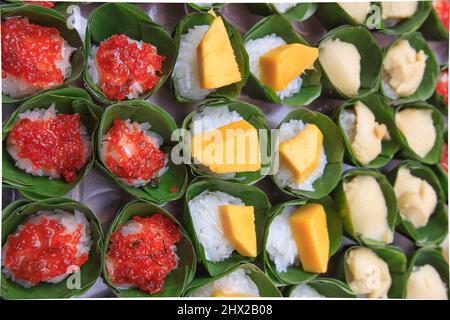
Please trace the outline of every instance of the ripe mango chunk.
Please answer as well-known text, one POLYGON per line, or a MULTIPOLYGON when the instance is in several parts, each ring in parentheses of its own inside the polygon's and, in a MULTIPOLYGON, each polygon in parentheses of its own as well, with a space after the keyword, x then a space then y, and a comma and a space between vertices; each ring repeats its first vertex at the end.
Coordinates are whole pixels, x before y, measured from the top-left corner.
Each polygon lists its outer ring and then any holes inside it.
POLYGON ((303 269, 308 272, 323 273, 327 271, 327 267, 329 255, 329 240, 325 210, 321 204, 307 204, 298 208, 290 217, 290 223, 292 234, 297 246, 298 253, 303 269))
POLYGON ((293 43, 280 46, 271 50, 265 54, 261 56, 259 61, 261 73, 261 79, 262 83, 268 86, 275 91, 279 91, 285 89, 291 81, 303 73, 306 69, 311 68, 318 57, 318 48, 311 47, 297 43, 293 43))
POLYGON ((191 138, 191 155, 205 166, 209 168, 212 172, 220 174, 234 172, 252 172, 260 170, 261 166, 261 160, 258 133, 255 127, 245 120, 240 120, 213 130, 196 135, 191 138))
POLYGON ((219 291, 214 291, 211 296, 212 297, 256 297, 253 295, 238 293, 226 293, 222 291, 218 290, 219 291))
POLYGON ((318 168, 323 144, 323 134, 317 126, 313 124, 307 124, 305 128, 298 135, 291 139, 285 141, 280 144, 279 151, 280 159, 292 173, 296 183, 301 184, 318 168))
POLYGON ((215 17, 208 30, 197 48, 197 55, 200 79, 200 87, 207 89, 213 89, 218 88, 241 81, 241 76, 231 43, 228 36, 225 26, 221 17, 215 17))
POLYGON ((219 207, 219 211, 222 228, 225 238, 235 247, 237 252, 243 256, 250 257, 257 257, 257 245, 255 223, 254 210, 253 206, 223 205, 219 207))

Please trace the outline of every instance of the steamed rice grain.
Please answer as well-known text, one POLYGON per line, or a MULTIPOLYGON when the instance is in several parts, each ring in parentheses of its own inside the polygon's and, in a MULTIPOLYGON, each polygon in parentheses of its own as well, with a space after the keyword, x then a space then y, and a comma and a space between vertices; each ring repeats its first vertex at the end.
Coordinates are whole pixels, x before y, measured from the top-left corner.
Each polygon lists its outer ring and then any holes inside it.
POLYGON ((291 292, 290 297, 307 298, 324 298, 326 297, 320 294, 313 288, 310 285, 306 284, 300 284, 291 292))

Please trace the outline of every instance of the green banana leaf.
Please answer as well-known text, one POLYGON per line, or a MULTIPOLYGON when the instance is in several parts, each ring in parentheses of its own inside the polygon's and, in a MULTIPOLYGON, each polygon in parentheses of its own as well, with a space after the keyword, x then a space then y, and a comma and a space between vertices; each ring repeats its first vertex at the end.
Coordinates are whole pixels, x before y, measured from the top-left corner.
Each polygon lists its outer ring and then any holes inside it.
MULTIPOLYGON (((381 21, 381 27, 380 31, 386 34, 391 35, 401 35, 405 34, 410 33, 420 28, 420 27, 425 21, 429 15, 432 7, 432 1, 419 1, 417 9, 413 16, 409 18, 398 21, 398 23, 391 27, 389 21, 381 21)), ((380 7, 382 13, 382 4, 380 7)))
POLYGON ((397 130, 394 117, 394 111, 384 99, 376 93, 372 93, 360 99, 359 100, 367 106, 375 116, 375 118, 378 123, 385 124, 390 134, 391 140, 382 140, 382 150, 380 154, 368 164, 364 165, 358 160, 352 149, 351 143, 348 139, 341 122, 341 115, 345 109, 353 109, 358 100, 349 100, 340 106, 336 120, 337 124, 345 143, 346 149, 345 158, 353 164, 360 167, 379 168, 389 163, 399 148, 398 142, 394 133, 397 130))
MULTIPOLYGON (((199 106, 184 119, 182 127, 184 132, 181 138, 185 151, 190 153, 190 138, 187 132, 189 131, 192 118, 195 114, 209 107, 214 107, 212 108, 227 106, 230 111, 236 111, 247 121, 258 130, 266 130, 267 135, 262 137, 258 131, 260 141, 267 141, 266 159, 270 159, 271 155, 270 137, 269 134, 270 129, 263 111, 256 106, 240 101, 217 101, 203 104, 199 106)), ((247 184, 253 184, 263 178, 270 169, 271 163, 265 163, 263 156, 261 159, 261 168, 259 171, 251 172, 237 172, 233 178, 225 178, 215 175, 203 166, 190 161, 190 165, 193 175, 198 177, 215 178, 247 184)), ((261 155, 262 157, 265 150, 261 150, 261 155)))
POLYGON ((369 31, 364 26, 340 26, 328 32, 319 42, 319 48, 322 43, 329 39, 337 39, 354 45, 357 49, 361 57, 361 69, 360 78, 361 84, 357 96, 347 96, 334 86, 329 79, 326 71, 322 66, 323 82, 323 89, 322 91, 325 96, 344 99, 361 98, 369 94, 378 90, 381 80, 382 54, 381 50, 376 41, 369 31))
POLYGON ((268 16, 268 15, 277 14, 283 15, 291 20, 298 21, 302 21, 307 19, 313 15, 317 7, 317 3, 298 3, 293 7, 289 9, 283 13, 279 12, 273 3, 250 3, 246 5, 248 6, 250 12, 257 15, 268 16))
MULTIPOLYGON (((65 17, 67 13, 67 8, 73 3, 69 2, 64 2, 58 1, 53 3, 55 5, 51 8, 48 8, 56 11, 62 15, 64 17, 65 17)), ((19 0, 5 0, 5 2, 9 4, 18 6, 25 5, 33 5, 37 6, 42 7, 42 6, 28 2, 23 1, 19 0)))
POLYGON ((279 185, 274 175, 272 175, 272 179, 277 186, 284 192, 295 197, 318 199, 328 195, 336 186, 339 180, 341 174, 344 151, 344 145, 341 134, 335 123, 324 114, 303 108, 299 108, 289 113, 281 122, 279 129, 282 124, 294 119, 301 120, 305 123, 309 123, 317 125, 321 131, 324 137, 323 144, 327 160, 327 163, 323 175, 313 183, 314 191, 307 191, 295 189, 288 186, 284 187, 284 188, 279 185))
MULTIPOLYGON (((388 298, 398 298, 398 296, 402 286, 402 278, 407 266, 407 257, 400 247, 393 246, 380 247, 370 247, 371 250, 380 258, 387 263, 392 281, 391 286, 387 294, 388 298)), ((346 260, 347 262, 348 253, 355 248, 360 248, 361 246, 354 245, 345 247, 340 254, 336 267, 336 277, 349 285, 350 276, 347 267, 346 260)))
POLYGON ((442 161, 446 161, 442 158, 444 155, 448 158, 448 134, 447 129, 446 129, 443 134, 444 144, 447 145, 447 149, 443 149, 441 157, 441 162, 436 164, 431 167, 433 171, 439 180, 445 196, 445 202, 448 203, 448 172, 444 168, 442 165, 442 161))
MULTIPOLYGON (((175 82, 172 75, 169 85, 178 102, 185 103, 196 102, 219 99, 233 99, 239 96, 242 88, 245 84, 249 75, 249 65, 248 56, 246 52, 239 32, 222 17, 225 26, 228 34, 241 75, 241 81, 217 89, 201 100, 196 101, 184 98, 178 94, 175 82)), ((177 25, 173 36, 175 43, 176 49, 178 52, 180 45, 180 39, 181 35, 187 33, 190 28, 202 25, 210 25, 214 18, 212 15, 206 12, 196 12, 186 15, 177 25)))
POLYGON ((359 244, 370 246, 380 246, 387 245, 386 243, 365 237, 355 231, 352 222, 350 209, 343 186, 345 181, 359 175, 366 175, 374 177, 380 186, 385 200, 388 212, 387 219, 388 225, 391 231, 394 232, 398 219, 398 208, 395 193, 387 178, 380 172, 374 169, 357 168, 355 169, 349 170, 344 173, 337 187, 333 192, 333 197, 337 204, 340 216, 341 217, 346 235, 359 244))
POLYGON ((186 297, 192 296, 196 290, 213 282, 223 277, 228 275, 234 271, 240 268, 244 268, 248 274, 248 275, 258 288, 259 293, 261 297, 281 297, 281 294, 274 284, 271 281, 258 267, 252 264, 248 263, 239 263, 230 269, 218 275, 210 277, 203 277, 194 279, 189 286, 185 294, 186 297))
POLYGON ((172 149, 176 142, 171 141, 171 135, 177 128, 174 120, 171 115, 160 107, 149 102, 137 100, 131 100, 117 103, 108 107, 105 111, 101 120, 97 140, 98 145, 97 156, 98 156, 97 167, 108 177, 114 181, 123 190, 135 197, 139 199, 161 204, 178 199, 183 195, 186 188, 188 179, 186 169, 184 164, 177 164, 173 163, 170 155, 172 149), (101 145, 103 136, 109 131, 115 119, 129 120, 141 123, 148 122, 151 126, 150 130, 156 132, 163 138, 164 142, 161 148, 169 157, 168 169, 159 179, 159 185, 153 186, 149 183, 141 187, 132 187, 125 184, 109 170, 101 157, 101 145))
POLYGON ((449 37, 449 31, 448 26, 446 27, 441 20, 438 15, 434 7, 432 8, 429 15, 425 21, 422 25, 419 30, 424 36, 427 40, 438 41, 448 41, 449 37))
MULTIPOLYGON (((323 278, 319 277, 305 283, 305 284, 309 286, 322 296, 329 298, 356 298, 356 296, 348 285, 340 280, 332 278, 323 278)), ((291 286, 287 289, 285 296, 289 297, 293 297, 292 294, 297 287, 301 285, 301 284, 297 285, 291 286)))
POLYGON ((119 212, 112 223, 106 236, 106 243, 102 252, 103 268, 103 278, 106 284, 116 296, 124 298, 141 297, 178 297, 182 295, 185 289, 194 277, 196 266, 196 257, 192 243, 180 223, 176 220, 172 214, 154 204, 146 202, 134 201, 125 205, 119 212), (177 267, 170 272, 164 282, 164 285, 160 292, 151 294, 145 292, 136 287, 132 287, 128 289, 121 289, 115 286, 109 276, 105 263, 112 234, 117 231, 120 226, 130 220, 135 216, 148 217, 155 213, 160 213, 172 220, 178 227, 183 236, 182 240, 176 244, 178 260, 177 267))
MULTIPOLYGON (((300 106, 309 104, 319 97, 321 90, 321 73, 318 61, 316 61, 313 69, 306 70, 302 75, 302 83, 300 91, 290 97, 285 98, 281 100, 277 95, 275 91, 268 86, 264 85, 255 75, 251 73, 246 86, 246 91, 252 98, 260 99, 279 104, 294 106, 300 106)), ((281 15, 275 14, 263 19, 253 26, 246 34, 243 39, 244 44, 251 40, 255 40, 274 34, 282 38, 287 43, 297 43, 309 45, 301 36, 297 34, 289 21, 281 15)))
POLYGON ((74 296, 78 296, 88 291, 94 284, 100 275, 102 266, 101 253, 103 246, 103 232, 99 221, 93 211, 88 207, 83 204, 73 200, 65 198, 55 198, 36 202, 22 199, 12 203, 2 211, 2 246, 6 243, 8 236, 16 231, 19 225, 23 224, 28 216, 33 214, 40 210, 50 210, 59 209, 71 212, 77 210, 83 213, 89 222, 92 244, 89 253, 89 260, 80 268, 80 288, 76 289, 69 289, 66 284, 66 280, 53 284, 42 282, 30 288, 25 288, 13 282, 2 274, 1 281, 1 296, 6 299, 47 299, 68 298, 74 296))
POLYGON ((33 200, 38 200, 51 197, 60 197, 65 195, 77 185, 88 173, 94 162, 94 152, 96 145, 95 137, 102 111, 100 107, 92 103, 91 98, 85 90, 77 88, 62 88, 55 90, 45 92, 31 98, 20 106, 3 125, 2 132, 3 145, 2 164, 2 168, 3 182, 4 186, 17 189, 25 196, 33 200), (89 159, 85 165, 77 174, 77 179, 69 184, 62 179, 50 179, 46 176, 34 176, 29 174, 15 166, 15 162, 9 154, 7 150, 6 141, 8 135, 19 120, 19 115, 25 111, 40 108, 48 109, 55 102, 55 107, 58 114, 72 114, 76 113, 80 114, 81 121, 86 127, 90 137, 91 147, 91 154, 89 159))
POLYGON ((417 229, 412 223, 400 214, 401 225, 398 227, 399 231, 414 240, 417 246, 426 246, 438 244, 444 240, 448 232, 448 217, 445 206, 445 200, 446 196, 442 188, 439 180, 433 172, 432 169, 415 161, 408 160, 401 163, 390 173, 389 177, 393 186, 395 183, 398 172, 402 167, 409 169, 412 175, 428 182, 435 191, 438 199, 438 205, 425 226, 417 229))
MULTIPOLYGON (((423 266, 428 264, 435 268, 439 274, 441 279, 445 284, 448 289, 449 283, 449 265, 440 252, 435 249, 431 248, 421 248, 414 253, 410 259, 409 263, 408 268, 405 273, 403 279, 403 287, 401 293, 401 298, 406 299, 407 293, 407 282, 411 273, 415 267, 423 266)), ((448 297, 450 298, 449 294, 448 297)))
POLYGON ((270 212, 270 218, 267 224, 264 235, 263 254, 264 269, 266 273, 276 285, 284 285, 297 284, 311 281, 320 275, 319 274, 305 271, 304 270, 301 265, 293 265, 287 268, 287 272, 280 272, 276 269, 276 265, 271 259, 265 248, 266 248, 270 227, 271 224, 276 217, 283 213, 286 208, 293 206, 301 206, 306 204, 317 203, 324 207, 327 217, 327 225, 330 244, 329 253, 329 257, 332 257, 338 250, 342 241, 342 223, 339 217, 336 205, 329 195, 323 198, 315 200, 303 200, 299 199, 295 200, 291 200, 277 205, 272 208, 270 212))
POLYGON ((416 154, 409 145, 405 137, 402 132, 398 129, 396 132, 399 143, 400 144, 401 156, 412 159, 417 160, 426 164, 434 164, 439 162, 441 157, 443 145, 443 140, 444 122, 443 118, 441 114, 436 108, 431 105, 424 102, 419 101, 401 105, 397 107, 395 112, 397 113, 407 108, 424 109, 432 110, 432 117, 434 124, 436 132, 436 139, 435 144, 428 154, 423 158, 416 154))
POLYGON ((342 25, 364 26, 364 24, 361 24, 353 18, 336 2, 323 2, 319 3, 316 11, 315 16, 324 27, 328 30, 338 27, 342 25))
POLYGON ((418 52, 422 50, 427 57, 426 62, 426 66, 422 80, 416 91, 412 95, 404 97, 399 97, 395 96, 392 90, 384 79, 384 69, 382 72, 382 77, 383 79, 380 84, 380 92, 387 98, 397 104, 411 102, 421 100, 426 100, 431 97, 431 96, 435 90, 438 80, 439 72, 439 65, 436 57, 433 51, 429 47, 426 41, 419 32, 414 32, 412 33, 406 34, 398 38, 387 47, 383 51, 385 57, 388 51, 400 41, 407 40, 412 48, 413 48, 418 52))
MULTIPOLYGON (((436 107, 444 116, 448 116, 448 106, 443 96, 441 95, 435 90, 433 94, 427 101, 428 102, 436 107)), ((445 71, 449 72, 448 71, 448 64, 444 64, 446 65, 441 66, 440 73, 441 74, 445 71)), ((438 82, 439 84, 439 79, 438 82)))
MULTIPOLYGON (((102 41, 106 40, 115 34, 124 34, 130 38, 139 41, 141 40, 156 47, 158 54, 165 56, 162 69, 162 74, 158 83, 152 88, 142 93, 137 100, 144 100, 156 93, 170 75, 174 64, 176 53, 176 49, 172 39, 162 26, 152 21, 148 15, 138 7, 132 4, 122 3, 105 3, 93 10, 90 15, 88 20, 85 38, 85 49, 88 57, 91 57, 92 45, 98 46, 102 41)), ((83 77, 86 87, 95 98, 105 104, 112 104, 116 102, 107 98, 102 91, 99 85, 94 83, 88 71, 89 65, 87 64, 84 71, 83 77)))
POLYGON ((256 234, 257 238, 257 255, 261 253, 263 245, 264 230, 270 207, 270 203, 265 193, 256 187, 214 179, 194 179, 188 187, 186 192, 183 216, 183 223, 194 244, 198 258, 204 265, 208 273, 212 276, 216 276, 232 268, 236 265, 242 262, 250 262, 255 260, 255 258, 242 256, 235 250, 228 259, 218 262, 211 262, 206 259, 204 248, 198 239, 189 208, 188 202, 206 190, 213 191, 220 191, 236 197, 242 200, 246 206, 253 206, 254 208, 256 234))
POLYGON ((225 6, 228 3, 208 3, 208 5, 207 6, 201 5, 197 3, 187 3, 188 6, 193 9, 200 12, 207 11, 212 10, 210 9, 218 10, 225 6))
MULTIPOLYGON (((70 59, 71 69, 70 75, 65 79, 63 84, 50 89, 54 90, 73 82, 80 76, 84 68, 85 59, 83 45, 79 35, 75 29, 69 29, 65 18, 55 10, 32 5, 23 5, 19 6, 13 5, 7 5, 0 8, 0 13, 2 19, 14 16, 20 16, 28 18, 30 22, 43 26, 56 28, 60 33, 61 37, 67 41, 69 45, 77 49, 71 55, 70 59)), ((12 98, 2 93, 2 101, 6 104, 10 104, 22 102, 28 99, 48 90, 45 90, 33 95, 21 98, 12 98)))

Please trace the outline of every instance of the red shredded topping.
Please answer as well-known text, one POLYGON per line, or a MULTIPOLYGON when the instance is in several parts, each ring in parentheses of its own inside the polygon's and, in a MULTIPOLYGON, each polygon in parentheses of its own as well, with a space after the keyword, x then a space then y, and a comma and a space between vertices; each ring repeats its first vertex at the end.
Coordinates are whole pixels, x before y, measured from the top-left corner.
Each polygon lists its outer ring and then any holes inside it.
POLYGON ((42 215, 38 224, 27 222, 23 226, 16 234, 8 236, 4 264, 12 273, 15 279, 27 281, 34 285, 38 284, 39 282, 48 280, 68 272, 73 272, 74 266, 81 267, 88 259, 88 255, 84 253, 77 256, 78 252, 77 245, 81 240, 83 225, 79 224, 75 232, 71 233, 66 233, 66 228, 58 221, 42 215))
POLYGON ((177 258, 171 247, 183 238, 177 226, 167 217, 159 213, 156 213, 151 216, 145 218, 137 216, 133 216, 133 221, 138 223, 142 226, 141 232, 123 235, 121 231, 123 226, 119 227, 117 231, 112 234, 110 247, 107 257, 108 261, 112 263, 113 268, 109 275, 114 283, 119 284, 132 284, 149 293, 157 293, 162 289, 165 280, 170 271, 176 267, 177 263, 177 258))
POLYGON ((48 8, 53 8, 54 6, 54 2, 50 1, 24 1, 27 3, 31 4, 48 8))
POLYGON ((178 190, 179 189, 175 186, 174 186, 170 188, 170 192, 173 193, 177 192, 178 190))
POLYGON ((448 69, 446 69, 441 72, 438 83, 436 87, 436 92, 444 98, 445 104, 447 108, 448 106, 448 69))
POLYGON ((147 43, 143 43, 140 49, 138 44, 129 40, 125 34, 111 36, 108 40, 101 42, 96 54, 96 58, 97 66, 100 77, 101 88, 104 94, 111 100, 124 100, 128 94, 136 90, 132 87, 136 82, 142 87, 142 92, 153 88, 159 81, 162 70, 162 64, 165 57, 157 54, 157 49, 153 46, 147 43))
POLYGON ((57 29, 53 27, 45 27, 30 23, 27 18, 12 17, 1 22, 1 40, 2 78, 6 78, 8 74, 14 76, 35 86, 45 89, 53 85, 62 84, 64 80, 64 76, 61 71, 54 62, 62 59, 62 47, 63 39, 57 29))
POLYGON ((137 179, 148 180, 154 178, 158 171, 164 167, 167 156, 164 152, 155 147, 152 138, 146 135, 143 131, 138 131, 138 124, 132 124, 131 131, 125 121, 120 119, 115 119, 113 125, 109 131, 107 137, 106 155, 103 160, 112 173, 119 177, 126 179, 130 183, 137 179))
POLYGON ((42 168, 49 172, 53 170, 61 174, 66 182, 73 182, 76 178, 76 172, 84 165, 85 159, 83 156, 85 153, 85 147, 82 140, 80 130, 80 114, 62 114, 47 120, 32 120, 25 118, 20 120, 11 131, 9 137, 14 144, 18 147, 18 158, 28 158, 36 170, 42 168))
POLYGON ((441 165, 448 174, 448 145, 449 144, 445 143, 443 144, 443 148, 441 156, 441 165))
POLYGON ((450 26, 449 22, 449 18, 450 4, 448 0, 434 0, 433 3, 434 8, 444 26, 445 26, 448 30, 450 26))

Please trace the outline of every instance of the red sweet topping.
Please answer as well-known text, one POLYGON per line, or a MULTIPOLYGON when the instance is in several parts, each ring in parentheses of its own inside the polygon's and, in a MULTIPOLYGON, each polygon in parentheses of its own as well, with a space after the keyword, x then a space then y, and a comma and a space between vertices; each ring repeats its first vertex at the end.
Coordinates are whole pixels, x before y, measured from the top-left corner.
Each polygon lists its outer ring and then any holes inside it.
POLYGON ((62 49, 63 39, 57 29, 53 27, 45 27, 29 23, 28 19, 24 18, 12 17, 1 22, 1 40, 2 78, 6 78, 8 74, 14 76, 40 88, 45 89, 53 85, 63 84, 64 76, 60 69, 59 70, 54 62, 63 59, 61 51, 62 49))
POLYGON ((50 1, 24 1, 27 3, 31 4, 48 8, 53 8, 54 6, 54 2, 50 1))
POLYGON ((448 30, 450 26, 449 23, 449 18, 450 4, 448 0, 434 0, 433 3, 434 8, 444 26, 445 26, 448 30))
POLYGON ((29 158, 35 170, 42 168, 48 171, 54 170, 63 176, 64 180, 68 182, 73 182, 76 178, 76 172, 84 165, 85 159, 83 156, 86 151, 81 137, 80 128, 80 118, 79 114, 62 114, 47 120, 32 120, 25 118, 19 121, 10 132, 10 139, 18 148, 18 158, 29 158))
POLYGON ((73 266, 80 267, 88 260, 88 255, 85 253, 78 255, 77 245, 81 240, 83 225, 79 224, 75 232, 67 234, 65 226, 55 219, 49 219, 44 214, 38 224, 28 222, 14 235, 9 235, 7 241, 7 246, 4 264, 12 273, 15 279, 27 281, 34 285, 38 284, 39 282, 48 280, 68 272, 73 272, 73 266))
POLYGON ((145 135, 144 131, 138 131, 138 124, 132 124, 131 131, 125 121, 120 119, 116 119, 107 136, 106 154, 103 159, 108 168, 117 176, 125 179, 130 183, 137 179, 148 180, 154 178, 158 171, 164 167, 167 156, 164 152, 160 150, 154 145, 151 137, 145 135))
POLYGON ((157 54, 157 49, 153 46, 147 43, 143 43, 141 47, 135 42, 130 41, 125 34, 111 36, 108 40, 101 42, 96 53, 96 61, 98 70, 100 77, 100 85, 103 92, 110 100, 124 100, 130 92, 133 92, 136 83, 142 87, 142 93, 154 87, 159 81, 162 70, 162 64, 165 57, 157 54))
POLYGON ((448 69, 446 69, 441 72, 438 83, 436 87, 436 92, 443 97, 447 108, 448 106, 448 69))
POLYGON ((111 235, 111 244, 107 257, 108 261, 112 263, 112 271, 109 275, 112 281, 117 284, 132 284, 149 293, 156 293, 160 291, 169 272, 177 266, 177 258, 171 247, 183 238, 177 226, 167 217, 159 213, 156 213, 151 216, 144 218, 137 216, 133 216, 133 221, 140 224, 142 229, 137 233, 133 233, 125 235, 121 234, 122 226, 115 232, 111 235))

